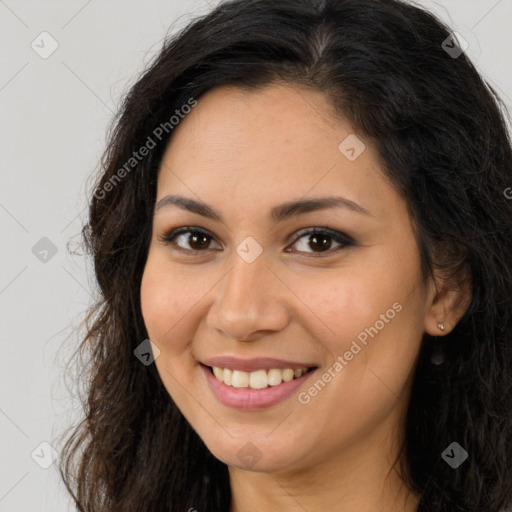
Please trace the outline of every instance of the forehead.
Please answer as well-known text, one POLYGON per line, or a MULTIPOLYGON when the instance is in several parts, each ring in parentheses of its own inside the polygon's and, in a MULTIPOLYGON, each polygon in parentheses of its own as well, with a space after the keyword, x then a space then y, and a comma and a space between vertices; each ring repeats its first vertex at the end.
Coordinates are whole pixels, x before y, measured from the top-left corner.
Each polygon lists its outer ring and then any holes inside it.
POLYGON ((321 92, 295 85, 274 84, 255 90, 244 90, 233 87, 221 87, 211 90, 199 99, 197 105, 176 127, 162 161, 159 174, 157 201, 167 194, 178 193, 223 206, 227 201, 235 206, 243 206, 245 210, 268 208, 275 204, 306 196, 312 197, 339 194, 362 205, 376 215, 383 215, 388 201, 397 201, 397 194, 380 169, 380 162, 369 141, 355 130, 346 119, 336 114, 327 97, 321 92), (355 149, 357 158, 346 152, 347 144, 355 149))

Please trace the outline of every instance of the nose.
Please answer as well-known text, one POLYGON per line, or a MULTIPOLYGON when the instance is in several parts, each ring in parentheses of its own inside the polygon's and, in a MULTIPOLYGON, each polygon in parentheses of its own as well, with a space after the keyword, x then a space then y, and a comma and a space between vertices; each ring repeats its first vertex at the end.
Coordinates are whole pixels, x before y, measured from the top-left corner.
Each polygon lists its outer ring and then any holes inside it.
POLYGON ((269 266, 264 254, 251 263, 246 262, 235 253, 232 267, 214 290, 214 297, 212 305, 209 309, 206 322, 209 328, 217 330, 225 337, 241 341, 253 341, 259 338, 284 329, 289 321, 289 306, 286 301, 288 289, 269 266))

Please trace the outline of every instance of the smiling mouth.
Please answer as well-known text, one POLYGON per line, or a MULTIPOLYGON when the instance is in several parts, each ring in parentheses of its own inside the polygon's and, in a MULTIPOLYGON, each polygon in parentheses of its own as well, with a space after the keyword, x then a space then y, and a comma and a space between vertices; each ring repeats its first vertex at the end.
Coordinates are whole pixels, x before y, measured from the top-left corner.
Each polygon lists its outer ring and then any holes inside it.
POLYGON ((304 375, 316 369, 316 367, 294 369, 290 368, 278 369, 276 368, 262 369, 251 372, 233 369, 207 366, 209 370, 215 377, 219 381, 230 387, 238 388, 259 389, 264 389, 270 387, 275 386, 301 378, 304 375))

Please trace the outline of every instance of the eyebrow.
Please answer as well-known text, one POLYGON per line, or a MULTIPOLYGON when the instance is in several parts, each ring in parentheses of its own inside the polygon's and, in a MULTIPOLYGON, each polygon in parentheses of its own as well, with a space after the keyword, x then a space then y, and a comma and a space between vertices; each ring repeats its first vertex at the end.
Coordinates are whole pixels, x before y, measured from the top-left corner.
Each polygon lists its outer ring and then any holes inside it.
MULTIPOLYGON (((346 198, 338 196, 323 197, 308 199, 302 199, 284 203, 273 208, 270 212, 270 218, 275 222, 281 222, 293 216, 306 213, 333 208, 344 208, 363 215, 372 216, 370 212, 357 203, 346 198)), ((220 222, 224 222, 222 215, 217 212, 211 207, 205 203, 194 199, 178 195, 167 195, 158 201, 155 207, 155 212, 174 206, 220 222)))

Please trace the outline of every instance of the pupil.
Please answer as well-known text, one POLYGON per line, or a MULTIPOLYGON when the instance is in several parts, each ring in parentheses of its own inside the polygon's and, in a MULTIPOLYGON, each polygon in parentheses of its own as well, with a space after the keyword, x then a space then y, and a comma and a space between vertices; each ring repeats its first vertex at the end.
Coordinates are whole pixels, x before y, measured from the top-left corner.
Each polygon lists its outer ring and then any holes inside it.
POLYGON ((207 248, 208 246, 207 236, 203 234, 192 234, 191 237, 193 241, 192 246, 196 245, 196 248, 207 248), (198 239, 199 241, 201 237, 205 243, 201 244, 200 242, 197 242, 198 239))
MULTIPOLYGON (((330 236, 312 235, 312 237, 311 237, 315 244, 320 240, 324 241, 320 245, 321 248, 329 248, 330 244, 328 240, 330 236)), ((310 245, 313 250, 314 248, 314 247, 310 245)))

